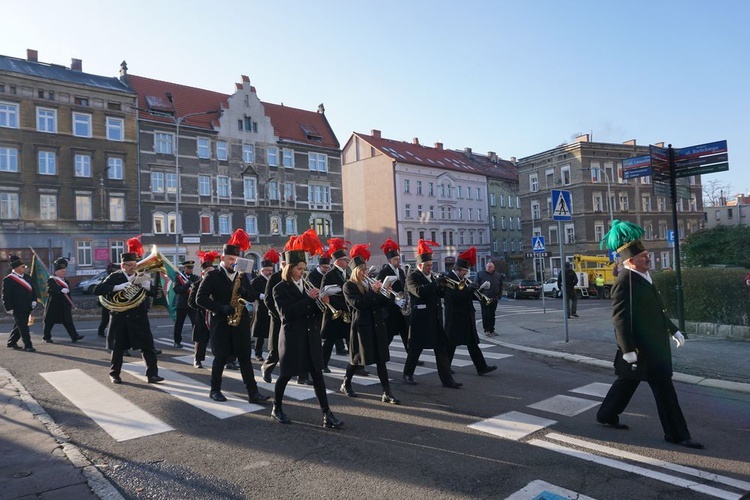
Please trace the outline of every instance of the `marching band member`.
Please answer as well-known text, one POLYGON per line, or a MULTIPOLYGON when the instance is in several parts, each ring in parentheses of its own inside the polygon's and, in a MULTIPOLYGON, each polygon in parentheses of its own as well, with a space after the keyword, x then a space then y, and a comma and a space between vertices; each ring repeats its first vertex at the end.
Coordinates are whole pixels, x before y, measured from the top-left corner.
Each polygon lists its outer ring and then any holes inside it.
MULTIPOLYGON (((282 280, 281 276, 285 263, 280 255, 280 269, 272 274, 269 278, 264 294, 264 303, 269 311, 270 319, 268 350, 267 356, 261 368, 262 379, 267 383, 271 383, 272 379, 271 375, 279 360, 279 350, 278 346, 281 323, 281 319, 278 313, 273 295, 273 288, 282 280)), ((284 251, 289 250, 285 246, 284 251)))
POLYGON ((383 314, 383 308, 393 300, 381 294, 382 282, 368 280, 366 265, 370 255, 368 245, 356 244, 350 250, 351 259, 349 264, 352 274, 343 287, 343 294, 352 312, 349 346, 350 360, 340 392, 350 397, 357 397, 351 385, 352 378, 358 366, 376 364, 378 376, 383 389, 382 401, 392 404, 399 404, 399 400, 394 397, 391 392, 386 364, 390 360, 389 349, 389 338, 383 314))
POLYGON ((196 320, 194 310, 188 306, 188 298, 191 291, 201 279, 193 273, 194 266, 195 262, 191 260, 180 263, 183 269, 183 275, 187 281, 183 281, 183 277, 178 275, 174 285, 175 299, 175 311, 176 315, 173 334, 174 348, 182 348, 182 331, 186 316, 190 319, 191 325, 194 326, 196 320))
MULTIPOLYGON (((321 334, 323 341, 323 369, 324 373, 330 373, 328 366, 335 342, 348 338, 350 327, 346 319, 349 319, 349 313, 343 294, 336 294, 329 297, 332 308, 342 313, 336 319, 330 307, 326 310, 322 321, 321 334)), ((337 238, 330 238, 328 241, 329 251, 334 264, 325 275, 322 281, 322 287, 334 285, 342 288, 349 276, 347 269, 349 259, 346 246, 350 242, 337 238)))
POLYGON ((54 261, 54 273, 48 278, 47 285, 47 290, 48 298, 44 313, 43 342, 48 343, 54 343, 51 337, 51 330, 56 323, 62 323, 64 326, 73 343, 83 339, 84 337, 78 334, 74 325, 72 315, 73 303, 70 297, 70 286, 66 278, 68 262, 67 259, 61 257, 54 261))
MULTIPOLYGON (((331 260, 330 249, 326 249, 318 258, 318 266, 309 273, 307 278, 315 288, 321 289, 324 276, 330 269, 330 262, 331 260)), ((313 385, 313 382, 308 373, 301 373, 297 378, 297 383, 301 385, 313 385)), ((338 339, 335 344, 338 355, 344 352, 349 353, 343 346, 343 339, 338 339)), ((311 319, 320 333, 322 322, 322 315, 311 319)))
POLYGON ((2 298, 4 307, 7 313, 12 315, 14 319, 14 326, 7 340, 7 348, 20 349, 17 343, 20 338, 24 344, 23 350, 30 352, 37 350, 33 347, 28 324, 30 314, 36 306, 37 291, 30 276, 24 273, 27 267, 16 255, 10 255, 10 266, 12 270, 3 280, 2 287, 2 298))
MULTIPOLYGON (((396 276, 398 279, 393 284, 391 288, 395 292, 405 293, 406 275, 401 266, 400 247, 396 242, 388 238, 380 247, 388 260, 388 264, 384 266, 379 272, 376 279, 382 282, 388 276, 396 276)), ((407 349, 408 341, 408 322, 409 316, 404 315, 399 305, 392 301, 384 307, 384 313, 389 336, 389 344, 399 334, 405 349, 407 349)))
POLYGON ((254 376, 251 361, 251 337, 249 313, 242 301, 252 302, 259 297, 252 289, 247 275, 234 269, 240 253, 250 248, 249 236, 243 229, 237 229, 224 247, 219 267, 206 275, 200 283, 196 297, 196 304, 210 312, 210 339, 214 357, 212 364, 210 398, 220 403, 227 400, 221 391, 223 371, 228 358, 235 355, 239 363, 242 379, 246 387, 249 403, 260 403, 268 400, 269 396, 260 394, 254 376))
MULTIPOLYGON (((157 383, 164 380, 158 373, 156 353, 153 337, 147 314, 146 299, 139 304, 121 311, 110 311, 111 319, 108 333, 113 339, 111 358, 110 377, 111 382, 115 384, 122 384, 121 373, 124 351, 132 348, 141 350, 143 359, 147 366, 146 373, 148 383, 157 383)), ((148 296, 154 296, 150 275, 146 273, 135 273, 137 261, 143 254, 143 248, 139 236, 127 240, 126 245, 127 252, 121 255, 121 270, 114 272, 95 288, 94 294, 106 296, 109 301, 113 301, 121 291, 143 289, 148 296)))
MULTIPOLYGON (((188 299, 188 306, 193 309, 195 320, 192 331, 192 340, 194 343, 194 368, 203 368, 202 362, 205 360, 206 351, 210 336, 210 329, 206 312, 203 308, 197 305, 196 300, 198 290, 200 282, 200 279, 191 289, 188 299)), ((201 267, 202 277, 214 270, 214 263, 219 257, 219 253, 214 251, 209 252, 199 251, 197 254, 201 261, 201 267)))
MULTIPOLYGON (((322 250, 322 245, 314 230, 310 229, 298 237, 292 236, 286 246, 289 250, 285 254, 286 265, 282 271, 282 279, 273 289, 274 300, 282 321, 279 340, 280 375, 276 382, 273 409, 271 415, 278 423, 287 424, 292 423, 283 411, 282 402, 285 389, 290 379, 294 376, 304 372, 310 373, 313 380, 314 389, 323 414, 323 427, 341 429, 343 422, 335 417, 329 407, 322 370, 323 364, 320 335, 312 319, 322 313, 317 303, 320 289, 306 287, 303 279, 306 266, 306 251, 313 255, 319 254, 322 250)), ((319 299, 326 303, 329 297, 319 299)))
POLYGON ((279 253, 272 248, 263 255, 259 275, 252 280, 250 284, 251 288, 258 294, 259 298, 255 304, 251 330, 253 339, 255 337, 255 359, 258 361, 265 361, 262 355, 264 340, 269 337, 269 332, 271 325, 271 318, 268 308, 265 303, 265 291, 270 277, 273 273, 275 264, 279 262, 279 253))

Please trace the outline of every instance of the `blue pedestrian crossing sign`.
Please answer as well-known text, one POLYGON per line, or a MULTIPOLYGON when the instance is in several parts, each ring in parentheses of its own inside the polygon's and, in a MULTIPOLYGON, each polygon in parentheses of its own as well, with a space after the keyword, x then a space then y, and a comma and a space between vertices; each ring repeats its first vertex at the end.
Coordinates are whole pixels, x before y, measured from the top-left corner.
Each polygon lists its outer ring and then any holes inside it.
POLYGON ((570 191, 564 190, 552 190, 552 202, 553 210, 552 219, 558 221, 572 221, 572 210, 571 195, 570 191))
POLYGON ((545 238, 542 236, 534 236, 536 237, 532 237, 532 246, 533 252, 544 252, 546 251, 545 244, 545 238))

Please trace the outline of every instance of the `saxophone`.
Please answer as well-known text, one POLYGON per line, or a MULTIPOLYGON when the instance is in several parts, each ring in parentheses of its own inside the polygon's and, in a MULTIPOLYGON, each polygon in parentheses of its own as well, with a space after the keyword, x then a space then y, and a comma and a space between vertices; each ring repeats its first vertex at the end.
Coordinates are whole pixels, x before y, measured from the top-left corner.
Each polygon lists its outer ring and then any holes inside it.
POLYGON ((229 305, 233 308, 234 312, 226 318, 229 326, 235 327, 239 325, 242 315, 243 309, 246 308, 247 301, 243 298, 239 296, 239 289, 241 281, 245 273, 240 271, 234 281, 233 286, 232 293, 229 305))

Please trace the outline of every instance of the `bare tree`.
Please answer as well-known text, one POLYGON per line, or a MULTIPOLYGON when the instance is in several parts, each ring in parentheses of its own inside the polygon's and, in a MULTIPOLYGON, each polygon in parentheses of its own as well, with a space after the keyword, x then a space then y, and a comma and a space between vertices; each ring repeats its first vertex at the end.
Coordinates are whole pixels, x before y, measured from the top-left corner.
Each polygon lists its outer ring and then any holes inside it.
POLYGON ((732 188, 731 184, 725 183, 717 179, 713 179, 702 183, 703 199, 703 206, 721 206, 723 202, 721 198, 726 199, 733 188, 732 188))

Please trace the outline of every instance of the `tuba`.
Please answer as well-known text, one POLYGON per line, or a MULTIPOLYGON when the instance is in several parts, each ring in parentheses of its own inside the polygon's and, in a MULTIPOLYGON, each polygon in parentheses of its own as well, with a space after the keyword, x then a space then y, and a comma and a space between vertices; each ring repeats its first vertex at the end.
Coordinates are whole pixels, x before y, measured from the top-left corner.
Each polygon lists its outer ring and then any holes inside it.
MULTIPOLYGON (((99 296, 99 301, 102 306, 113 312, 122 312, 138 306, 145 300, 146 294, 146 290, 138 284, 132 282, 128 287, 112 294, 104 295, 99 296)), ((137 277, 155 271, 166 272, 164 265, 165 260, 163 256, 154 245, 149 256, 137 262, 135 269, 137 277)))

